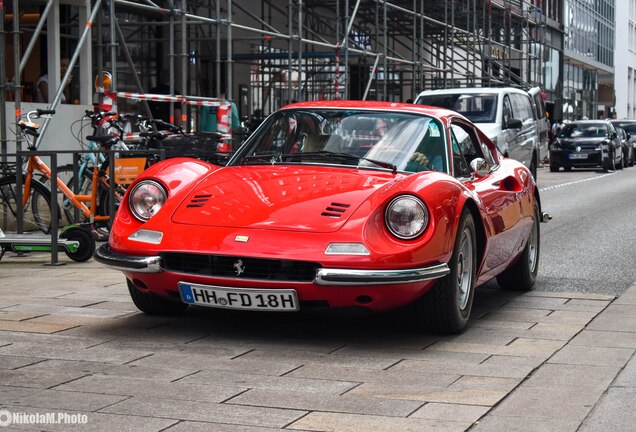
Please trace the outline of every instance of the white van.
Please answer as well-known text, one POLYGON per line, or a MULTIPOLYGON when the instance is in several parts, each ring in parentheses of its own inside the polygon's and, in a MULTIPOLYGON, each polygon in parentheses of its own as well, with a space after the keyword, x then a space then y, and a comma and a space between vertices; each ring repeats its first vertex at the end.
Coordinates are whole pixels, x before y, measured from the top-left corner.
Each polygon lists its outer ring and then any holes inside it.
POLYGON ((522 90, 514 88, 456 88, 451 89, 424 91, 419 94, 415 103, 446 108, 459 112, 474 123, 491 139, 505 156, 518 160, 528 167, 536 180, 536 172, 539 161, 539 139, 535 117, 535 110, 529 94, 522 90))

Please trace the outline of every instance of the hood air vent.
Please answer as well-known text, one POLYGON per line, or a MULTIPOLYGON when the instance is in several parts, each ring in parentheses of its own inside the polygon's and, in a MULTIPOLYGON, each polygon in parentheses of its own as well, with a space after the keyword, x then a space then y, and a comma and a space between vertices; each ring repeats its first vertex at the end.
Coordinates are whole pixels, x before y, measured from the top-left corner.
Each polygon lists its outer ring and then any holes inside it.
POLYGON ((331 203, 320 215, 333 218, 340 218, 346 211, 350 206, 350 204, 336 203, 331 203))
POLYGON ((207 194, 205 195, 195 195, 191 201, 186 206, 186 208, 192 208, 203 207, 204 205, 209 199, 212 195, 211 194, 207 194))

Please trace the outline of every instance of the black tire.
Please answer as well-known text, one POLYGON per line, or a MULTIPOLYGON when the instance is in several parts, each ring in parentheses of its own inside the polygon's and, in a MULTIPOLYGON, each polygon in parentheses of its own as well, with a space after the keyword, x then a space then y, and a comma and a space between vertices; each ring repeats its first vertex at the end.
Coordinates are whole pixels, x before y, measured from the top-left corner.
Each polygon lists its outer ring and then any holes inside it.
POLYGON ((603 171, 606 172, 611 171, 615 171, 616 169, 615 159, 615 155, 611 153, 609 155, 609 162, 603 166, 603 171))
POLYGON ((635 151, 633 149, 632 152, 631 157, 629 162, 629 166, 634 166, 636 157, 635 151))
POLYGON ((537 180, 537 161, 536 156, 533 156, 530 167, 529 169, 535 181, 537 180))
POLYGON ((171 315, 183 313, 187 308, 188 304, 177 301, 173 301, 156 295, 144 293, 138 290, 130 280, 127 280, 128 289, 133 302, 138 309, 143 312, 150 315, 171 315))
POLYGON ((71 227, 64 232, 61 237, 68 240, 74 240, 79 242, 79 248, 74 252, 65 251, 66 255, 73 260, 77 262, 84 262, 89 260, 94 255, 96 246, 94 237, 88 230, 78 227, 71 227))
POLYGON ((549 168, 550 170, 550 172, 558 172, 560 168, 558 165, 550 164, 549 168))
POLYGON ((616 169, 621 170, 624 168, 624 159, 625 159, 623 155, 622 155, 620 160, 618 164, 617 166, 616 164, 616 169))
MULTIPOLYGON (((46 234, 50 233, 51 223, 51 203, 50 198, 51 192, 44 184, 32 177, 30 187, 30 195, 29 200, 23 210, 23 232, 41 231, 46 234)), ((0 179, 0 229, 6 232, 16 231, 17 227, 17 181, 15 176, 11 176, 0 179)))
POLYGON ((535 282, 539 267, 540 247, 540 219, 538 202, 534 202, 534 220, 532 229, 526 245, 520 256, 519 260, 511 267, 506 270, 496 278, 502 289, 510 291, 527 291, 531 289, 535 282))
POLYGON ((416 324, 419 330, 448 334, 458 333, 465 329, 471 314, 475 287, 477 260, 476 233, 475 225, 472 215, 468 209, 464 209, 459 222, 453 252, 449 263, 450 273, 438 281, 430 291, 414 303, 416 324))
POLYGON ((622 161, 623 168, 627 168, 629 165, 629 161, 627 157, 625 152, 623 152, 622 161))

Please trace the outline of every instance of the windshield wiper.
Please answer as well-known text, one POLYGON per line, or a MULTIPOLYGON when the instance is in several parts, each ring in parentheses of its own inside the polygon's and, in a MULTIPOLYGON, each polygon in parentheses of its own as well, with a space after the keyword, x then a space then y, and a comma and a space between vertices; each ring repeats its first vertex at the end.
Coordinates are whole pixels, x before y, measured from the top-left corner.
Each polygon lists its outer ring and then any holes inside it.
POLYGON ((263 153, 254 155, 248 155, 241 158, 240 162, 243 166, 249 161, 262 161, 272 165, 277 162, 281 161, 281 155, 276 152, 271 152, 267 153, 263 153))
POLYGON ((335 159, 354 159, 358 161, 363 160, 391 170, 393 174, 397 174, 397 167, 393 164, 386 162, 367 158, 348 153, 332 152, 323 150, 323 151, 300 153, 281 155, 281 159, 284 160, 290 158, 298 158, 302 159, 307 157, 312 158, 335 159))

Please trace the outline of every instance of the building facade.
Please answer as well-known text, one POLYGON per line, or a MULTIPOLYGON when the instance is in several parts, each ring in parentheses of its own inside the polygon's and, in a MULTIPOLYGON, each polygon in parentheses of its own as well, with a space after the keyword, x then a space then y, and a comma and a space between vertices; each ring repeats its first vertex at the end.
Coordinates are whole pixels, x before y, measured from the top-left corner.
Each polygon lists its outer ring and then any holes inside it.
POLYGON ((636 118, 636 0, 623 0, 616 3, 616 47, 614 55, 615 59, 616 118, 621 119, 632 119, 636 118))
POLYGON ((615 94, 614 87, 614 60, 616 0, 565 0, 563 22, 564 28, 563 108, 563 119, 570 120, 614 117, 615 94))

